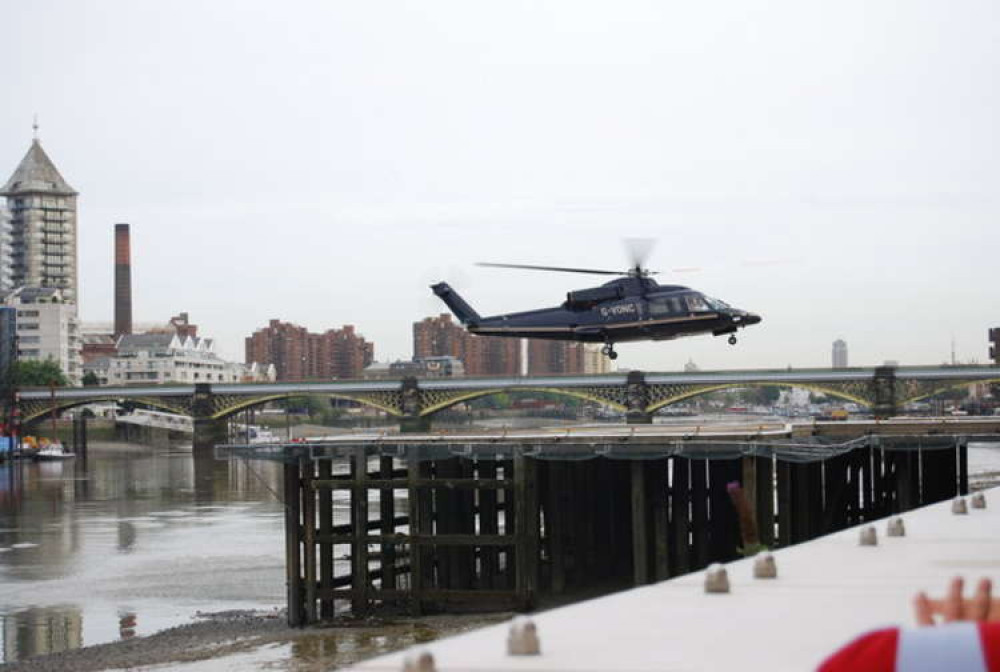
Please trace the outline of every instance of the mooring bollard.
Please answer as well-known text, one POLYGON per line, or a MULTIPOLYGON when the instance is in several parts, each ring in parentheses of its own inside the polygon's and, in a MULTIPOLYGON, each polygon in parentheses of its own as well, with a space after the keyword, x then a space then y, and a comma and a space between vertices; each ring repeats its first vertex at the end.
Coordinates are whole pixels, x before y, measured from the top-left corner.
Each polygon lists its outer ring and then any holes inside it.
POLYGON ((874 526, 869 525, 861 529, 859 542, 861 546, 877 546, 877 533, 874 526))
POLYGON ((408 654, 404 660, 403 672, 435 672, 436 669, 433 655, 427 649, 422 649, 408 654))
POLYGON ((540 644, 535 623, 526 617, 517 617, 512 622, 508 633, 507 646, 509 655, 540 655, 540 644))
POLYGON ((730 586, 727 571, 723 565, 716 563, 709 566, 706 570, 704 587, 705 593, 730 593, 730 586))
POLYGON ((905 527, 903 519, 897 516, 889 519, 887 527, 887 536, 892 537, 901 537, 905 536, 905 527))
POLYGON ((775 560, 773 556, 770 552, 765 551, 758 554, 755 559, 753 570, 755 578, 762 579, 770 579, 777 578, 777 569, 775 560))
POLYGON ((986 509, 986 499, 984 493, 978 492, 971 496, 971 504, 972 508, 977 509, 986 509))
POLYGON ((952 503, 952 513, 960 515, 968 513, 967 505, 964 497, 956 497, 952 503))

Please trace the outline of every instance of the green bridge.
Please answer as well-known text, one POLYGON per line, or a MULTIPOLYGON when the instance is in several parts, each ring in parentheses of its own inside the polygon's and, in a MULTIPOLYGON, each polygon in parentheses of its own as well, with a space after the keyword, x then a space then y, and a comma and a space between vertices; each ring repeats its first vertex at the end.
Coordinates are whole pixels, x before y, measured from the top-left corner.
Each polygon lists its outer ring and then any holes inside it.
POLYGON ((244 410, 291 397, 318 395, 354 401, 383 411, 399 418, 402 431, 426 431, 434 414, 460 403, 499 393, 520 392, 542 392, 559 394, 593 402, 624 412, 629 423, 649 423, 658 408, 724 389, 769 386, 802 388, 867 406, 878 417, 893 417, 905 404, 926 399, 948 390, 978 383, 1000 383, 1000 368, 979 366, 963 367, 929 366, 831 369, 744 370, 679 373, 633 372, 601 375, 359 380, 312 382, 63 388, 22 390, 17 397, 23 423, 33 422, 53 412, 96 402, 128 403, 193 417, 195 426, 195 447, 206 447, 222 441, 226 418, 244 410))

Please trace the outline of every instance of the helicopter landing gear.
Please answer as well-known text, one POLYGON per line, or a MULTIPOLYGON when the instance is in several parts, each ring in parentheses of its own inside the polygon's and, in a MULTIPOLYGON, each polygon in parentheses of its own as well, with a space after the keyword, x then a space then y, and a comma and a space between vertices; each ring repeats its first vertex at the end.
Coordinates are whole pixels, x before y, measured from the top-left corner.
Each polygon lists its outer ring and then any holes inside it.
POLYGON ((736 345, 737 343, 737 338, 735 335, 731 335, 728 339, 728 343, 731 345, 736 345))
POLYGON ((601 352, 610 359, 613 360, 617 359, 618 355, 614 350, 612 343, 606 343, 602 348, 601 352))

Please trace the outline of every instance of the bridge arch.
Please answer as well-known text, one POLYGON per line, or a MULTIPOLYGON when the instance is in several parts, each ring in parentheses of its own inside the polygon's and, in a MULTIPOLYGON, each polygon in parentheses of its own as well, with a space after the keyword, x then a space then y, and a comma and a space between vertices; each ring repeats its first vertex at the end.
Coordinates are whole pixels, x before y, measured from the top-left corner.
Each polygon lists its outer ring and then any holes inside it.
POLYGON ((585 391, 572 388, 550 388, 549 387, 500 387, 481 390, 468 391, 441 399, 422 408, 420 412, 421 417, 429 416, 464 402, 504 393, 541 392, 593 402, 622 411, 628 410, 624 405, 585 391))
POLYGON ((713 385, 703 385, 679 392, 666 398, 657 401, 647 407, 646 412, 651 413, 667 406, 710 393, 730 389, 738 389, 752 387, 774 387, 786 389, 799 388, 835 397, 868 407, 872 405, 871 401, 860 396, 843 390, 818 384, 794 382, 750 382, 728 383, 713 385))
POLYGON ((297 393, 284 393, 248 398, 241 398, 235 403, 227 405, 212 415, 210 419, 217 420, 226 419, 242 411, 276 401, 285 400, 298 397, 313 396, 351 401, 380 410, 397 417, 402 415, 400 411, 386 403, 362 395, 356 396, 349 394, 342 394, 326 392, 307 393, 299 392, 297 393))
POLYGON ((190 411, 168 401, 154 397, 145 398, 141 397, 125 399, 112 395, 90 397, 83 399, 70 399, 58 401, 54 406, 46 400, 44 406, 34 407, 23 412, 21 420, 23 424, 35 422, 43 419, 54 411, 59 413, 76 407, 104 403, 111 403, 120 408, 127 404, 146 406, 166 412, 191 416, 190 411))
POLYGON ((912 403, 929 399, 948 391, 963 388, 975 384, 1000 385, 1000 377, 991 379, 972 381, 946 381, 942 385, 934 387, 926 386, 918 391, 916 395, 901 395, 905 398, 898 399, 898 404, 912 403))

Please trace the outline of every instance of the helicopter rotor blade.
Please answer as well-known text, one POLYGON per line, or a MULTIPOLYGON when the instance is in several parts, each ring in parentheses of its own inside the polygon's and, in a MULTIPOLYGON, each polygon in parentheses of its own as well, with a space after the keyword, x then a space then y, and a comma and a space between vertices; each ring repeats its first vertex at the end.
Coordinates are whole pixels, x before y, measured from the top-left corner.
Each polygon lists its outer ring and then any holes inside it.
POLYGON ((604 270, 561 267, 533 265, 480 262, 475 265, 483 267, 506 268, 528 270, 536 270, 558 272, 563 272, 618 276, 627 275, 626 272, 604 270))
POLYGON ((644 268, 646 262, 653 250, 656 244, 656 240, 652 238, 632 237, 627 237, 623 241, 631 268, 644 268))

